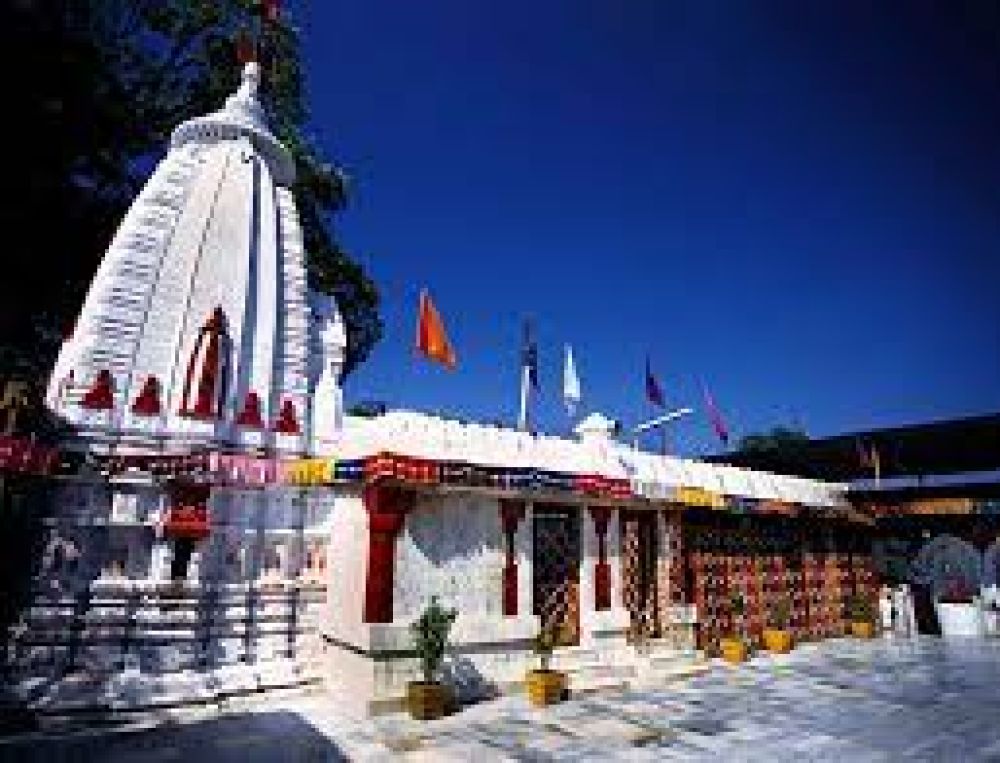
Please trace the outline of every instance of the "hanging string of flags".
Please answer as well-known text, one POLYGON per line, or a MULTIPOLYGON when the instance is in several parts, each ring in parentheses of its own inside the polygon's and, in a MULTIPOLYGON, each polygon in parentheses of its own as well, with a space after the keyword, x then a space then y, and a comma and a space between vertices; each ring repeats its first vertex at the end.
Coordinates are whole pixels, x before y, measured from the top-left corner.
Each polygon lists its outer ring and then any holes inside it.
POLYGON ((837 506, 819 506, 788 500, 760 499, 720 492, 697 486, 658 486, 654 493, 634 479, 566 472, 530 467, 501 467, 466 462, 444 461, 383 452, 359 459, 311 458, 277 459, 215 453, 174 456, 123 455, 98 459, 98 466, 107 478, 139 470, 167 479, 179 479, 186 483, 223 488, 314 487, 342 484, 371 484, 388 482, 416 488, 437 486, 484 490, 493 493, 536 494, 540 496, 563 496, 583 501, 653 503, 737 513, 774 514, 790 516, 817 510, 827 517, 843 515, 837 506))
POLYGON ((0 435, 0 475, 5 473, 44 475, 50 473, 55 467, 59 459, 59 453, 58 449, 37 443, 29 439, 10 435, 0 435))

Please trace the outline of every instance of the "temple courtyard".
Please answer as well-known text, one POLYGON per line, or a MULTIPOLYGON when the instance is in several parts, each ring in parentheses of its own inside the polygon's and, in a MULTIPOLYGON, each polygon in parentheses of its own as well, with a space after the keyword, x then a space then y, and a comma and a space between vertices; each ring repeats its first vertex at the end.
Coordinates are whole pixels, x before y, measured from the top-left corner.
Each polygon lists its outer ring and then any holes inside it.
POLYGON ((543 710, 530 708, 523 697, 512 696, 472 706, 436 722, 420 723, 398 713, 358 722, 338 714, 321 695, 287 697, 138 719, 132 725, 97 731, 90 725, 62 733, 55 730, 0 742, 0 760, 210 761, 415 760, 647 760, 1000 761, 1000 639, 943 640, 927 637, 910 641, 860 641, 844 639, 803 645, 787 656, 760 655, 737 668, 712 660, 703 674, 675 683, 625 691, 607 691, 573 699, 543 710))

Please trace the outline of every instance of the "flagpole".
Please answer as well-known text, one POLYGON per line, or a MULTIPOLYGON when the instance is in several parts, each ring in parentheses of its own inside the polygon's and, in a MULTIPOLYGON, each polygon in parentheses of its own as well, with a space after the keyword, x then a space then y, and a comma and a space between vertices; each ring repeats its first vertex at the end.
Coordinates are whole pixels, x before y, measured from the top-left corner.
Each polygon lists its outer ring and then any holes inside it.
POLYGON ((520 392, 520 404, 518 425, 518 429, 522 431, 527 431, 528 427, 528 398, 530 382, 530 371, 527 365, 523 365, 522 368, 520 392))

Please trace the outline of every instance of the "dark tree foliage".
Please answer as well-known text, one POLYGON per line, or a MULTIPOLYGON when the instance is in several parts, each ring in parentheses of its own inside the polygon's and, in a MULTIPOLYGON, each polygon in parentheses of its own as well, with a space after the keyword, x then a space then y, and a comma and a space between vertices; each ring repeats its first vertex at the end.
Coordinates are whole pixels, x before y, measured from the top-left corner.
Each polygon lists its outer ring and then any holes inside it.
POLYGON ((743 453, 754 453, 761 454, 776 453, 793 451, 804 444, 810 442, 807 434, 801 430, 778 426, 764 433, 749 434, 740 439, 737 451, 743 453))
POLYGON ((345 178, 304 135, 306 111, 298 36, 289 2, 277 23, 263 23, 254 0, 11 0, 2 13, 7 131, 13 131, 6 143, 5 199, 2 208, 5 248, 0 289, 0 375, 15 375, 43 385, 62 336, 70 329, 98 263, 120 219, 157 160, 165 153, 171 129, 181 120, 217 109, 240 80, 235 45, 240 31, 261 36, 264 98, 273 130, 292 152, 298 171, 294 192, 301 212, 311 287, 337 296, 348 331, 347 372, 364 360, 382 334, 376 285, 338 245, 332 235, 331 216, 345 204, 345 178))
POLYGON ((748 434, 741 439, 734 453, 742 463, 751 463, 756 468, 786 474, 793 474, 805 476, 813 476, 816 467, 805 454, 804 447, 810 441, 808 435, 802 430, 779 426, 763 433, 748 434))

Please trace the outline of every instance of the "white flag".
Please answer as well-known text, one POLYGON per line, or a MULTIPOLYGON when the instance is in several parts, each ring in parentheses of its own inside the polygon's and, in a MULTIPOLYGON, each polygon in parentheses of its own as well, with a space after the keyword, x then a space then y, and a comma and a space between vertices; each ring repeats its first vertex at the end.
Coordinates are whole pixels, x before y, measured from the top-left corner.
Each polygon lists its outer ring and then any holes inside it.
POLYGON ((563 394, 565 405, 570 416, 574 415, 577 406, 581 400, 581 387, 579 378, 577 374, 571 347, 566 344, 566 352, 564 372, 564 383, 563 394))

